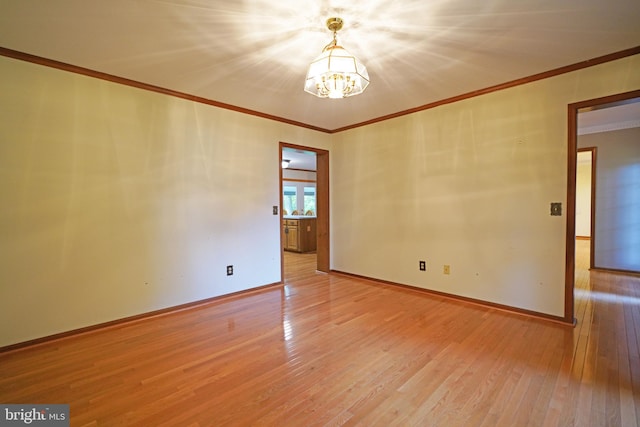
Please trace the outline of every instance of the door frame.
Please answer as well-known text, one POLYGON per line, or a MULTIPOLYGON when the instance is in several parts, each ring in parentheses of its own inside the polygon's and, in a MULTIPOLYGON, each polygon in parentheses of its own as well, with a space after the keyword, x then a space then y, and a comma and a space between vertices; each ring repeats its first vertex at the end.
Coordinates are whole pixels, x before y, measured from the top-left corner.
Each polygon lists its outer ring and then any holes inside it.
MULTIPOLYGON (((312 147, 288 143, 280 141, 279 146, 279 165, 281 165, 283 148, 291 148, 316 153, 316 223, 317 245, 316 253, 317 255, 317 271, 329 273, 330 269, 330 217, 329 194, 329 151, 312 147)), ((279 223, 281 239, 280 255, 281 261, 281 282, 284 283, 284 234, 282 226, 283 212, 282 214, 283 198, 283 176, 282 167, 279 167, 280 207, 280 219, 279 223)))
MULTIPOLYGON (((577 157, 577 119, 579 110, 587 108, 597 108, 607 104, 625 101, 629 99, 640 97, 640 90, 632 91, 573 103, 568 105, 568 141, 567 164, 567 197, 566 204, 567 208, 566 221, 565 287, 564 322, 575 324, 574 307, 575 265, 575 229, 576 195, 577 157)), ((595 226, 595 218, 593 218, 592 227, 595 226)))

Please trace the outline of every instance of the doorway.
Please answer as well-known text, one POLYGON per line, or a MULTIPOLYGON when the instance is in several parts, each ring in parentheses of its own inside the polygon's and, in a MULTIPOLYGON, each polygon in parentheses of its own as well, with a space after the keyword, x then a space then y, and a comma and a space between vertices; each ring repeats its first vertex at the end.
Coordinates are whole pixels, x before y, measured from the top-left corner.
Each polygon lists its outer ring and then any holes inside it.
MULTIPOLYGON (((330 269, 329 214, 329 151, 315 148, 280 142, 280 164, 282 165, 284 160, 292 160, 286 159, 284 153, 305 153, 315 156, 315 213, 315 223, 316 233, 315 238, 316 242, 315 271, 328 273, 330 269)), ((284 284, 285 276, 285 249, 286 239, 290 236, 285 235, 285 227, 281 226, 281 280, 284 284)), ((280 173, 279 179, 280 185, 280 223, 283 224, 284 216, 285 197, 283 173, 283 167, 279 167, 280 173)), ((302 208, 302 214, 307 212, 302 208)), ((293 168, 295 163, 290 163, 293 168)), ((293 212, 287 212, 288 215, 293 212)))
MULTIPOLYGON (((640 89, 630 92, 584 101, 568 105, 568 128, 567 201, 567 213, 565 271, 565 297, 564 316, 563 320, 567 323, 575 323, 574 312, 574 296, 576 261, 576 209, 578 134, 578 113, 630 103, 636 99, 640 98, 640 89)), ((592 267, 594 262, 595 224, 595 208, 592 206, 591 228, 590 263, 592 267)), ((595 200, 595 193, 593 199, 595 200)))
POLYGON ((589 263, 588 268, 592 269, 594 265, 593 257, 595 241, 595 200, 596 196, 595 192, 597 152, 597 147, 577 148, 576 185, 576 239, 586 241, 589 253, 589 263))

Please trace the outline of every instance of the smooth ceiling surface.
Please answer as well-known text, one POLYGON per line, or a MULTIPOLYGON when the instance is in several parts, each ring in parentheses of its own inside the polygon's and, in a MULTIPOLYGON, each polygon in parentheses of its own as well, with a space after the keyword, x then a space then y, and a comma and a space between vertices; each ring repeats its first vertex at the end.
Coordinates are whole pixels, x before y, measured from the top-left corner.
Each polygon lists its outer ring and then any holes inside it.
POLYGON ((223 0, 0 0, 0 47, 11 49, 138 81, 331 130, 336 129, 615 52, 640 46, 640 1, 636 0, 372 0, 368 1, 256 0, 233 1, 223 0), (319 99, 302 91, 307 65, 332 38, 324 23, 331 16, 343 17, 345 24, 337 40, 366 64, 372 83, 362 95, 340 100, 319 99))

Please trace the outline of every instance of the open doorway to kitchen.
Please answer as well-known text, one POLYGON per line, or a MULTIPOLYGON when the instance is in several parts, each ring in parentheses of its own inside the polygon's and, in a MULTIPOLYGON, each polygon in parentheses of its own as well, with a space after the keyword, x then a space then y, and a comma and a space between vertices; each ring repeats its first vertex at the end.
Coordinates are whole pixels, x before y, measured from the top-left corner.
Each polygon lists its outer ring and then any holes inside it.
POLYGON ((281 261, 282 281, 285 282, 289 273, 298 274, 321 272, 329 272, 329 160, 328 151, 324 150, 280 142, 280 184, 281 240, 281 261))

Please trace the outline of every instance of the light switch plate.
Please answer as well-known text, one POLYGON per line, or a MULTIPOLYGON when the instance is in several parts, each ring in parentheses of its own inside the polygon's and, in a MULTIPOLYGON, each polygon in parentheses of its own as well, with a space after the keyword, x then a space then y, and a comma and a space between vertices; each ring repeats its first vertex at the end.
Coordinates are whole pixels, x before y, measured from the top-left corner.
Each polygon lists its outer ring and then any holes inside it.
POLYGON ((561 216, 562 214, 562 203, 558 202, 552 202, 550 206, 550 215, 553 216, 561 216))

